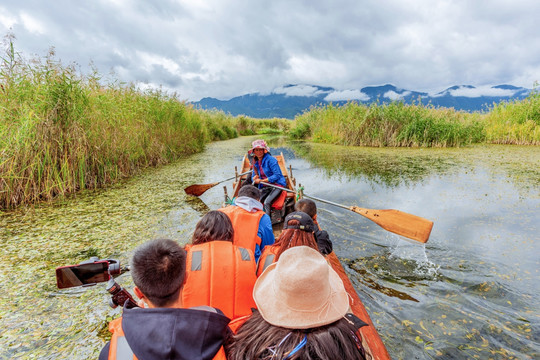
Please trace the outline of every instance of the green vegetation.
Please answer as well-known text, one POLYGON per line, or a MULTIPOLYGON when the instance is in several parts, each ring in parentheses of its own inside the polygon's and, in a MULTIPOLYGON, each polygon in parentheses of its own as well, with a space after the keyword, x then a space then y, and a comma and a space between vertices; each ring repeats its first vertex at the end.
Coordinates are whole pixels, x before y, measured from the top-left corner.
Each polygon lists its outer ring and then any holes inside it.
POLYGON ((131 84, 122 84, 117 81, 106 81, 95 71, 86 77, 78 73, 74 65, 64 66, 54 58, 53 50, 45 59, 26 60, 14 50, 12 39, 8 37, 9 44, 0 64, 0 210, 49 199, 84 189, 94 189, 131 175, 143 168, 167 163, 187 154, 201 151, 206 143, 264 131, 268 128, 286 129, 291 121, 279 119, 261 121, 244 117, 235 118, 222 112, 209 112, 198 110, 176 98, 176 94, 171 95, 159 90, 142 91, 131 84))
POLYGON ((522 101, 515 101, 496 104, 486 117, 485 124, 487 141, 492 143, 505 144, 540 145, 540 92, 535 92, 526 99, 522 101))
POLYGON ((394 102, 387 104, 375 104, 368 106, 352 102, 340 107, 330 105, 323 107, 316 107, 296 118, 295 125, 290 132, 294 138, 307 139, 318 142, 354 146, 396 147, 400 146, 413 147, 454 147, 483 142, 495 143, 540 145, 540 93, 533 91, 526 100, 497 104, 486 114, 465 112, 419 104, 407 105, 401 102, 394 102))

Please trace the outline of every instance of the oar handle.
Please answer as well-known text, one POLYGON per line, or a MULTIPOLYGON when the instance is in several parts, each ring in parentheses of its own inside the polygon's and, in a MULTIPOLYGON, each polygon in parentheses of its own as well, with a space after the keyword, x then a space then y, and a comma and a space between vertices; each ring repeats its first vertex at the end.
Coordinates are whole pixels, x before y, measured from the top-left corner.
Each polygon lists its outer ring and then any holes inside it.
POLYGON ((216 184, 216 185, 223 182, 237 178, 237 176, 242 176, 250 173, 251 171, 250 169, 249 171, 242 173, 226 179, 222 180, 218 182, 212 184, 216 184))
MULTIPOLYGON (((301 194, 305 197, 318 201, 325 203, 343 208, 349 210, 357 212, 352 208, 356 208, 360 210, 363 210, 354 206, 348 206, 336 203, 305 194, 306 193, 301 194)), ((297 193, 296 191, 278 186, 268 183, 261 183, 265 186, 269 186, 275 188, 287 191, 288 192, 297 193)))
POLYGON ((303 196, 311 199, 325 203, 339 207, 353 211, 352 206, 348 206, 336 203, 326 200, 315 197, 305 194, 303 194, 303 196))
POLYGON ((283 187, 272 184, 271 183, 261 182, 260 184, 264 185, 262 186, 267 186, 275 188, 289 192, 296 193, 298 193, 294 190, 293 190, 283 187))

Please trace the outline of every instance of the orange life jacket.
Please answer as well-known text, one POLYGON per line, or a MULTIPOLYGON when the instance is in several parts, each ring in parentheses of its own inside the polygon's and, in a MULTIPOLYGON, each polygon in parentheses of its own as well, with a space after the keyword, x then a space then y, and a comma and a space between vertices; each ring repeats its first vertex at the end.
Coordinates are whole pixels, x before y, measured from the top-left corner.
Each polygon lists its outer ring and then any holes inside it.
POLYGON ((256 275, 258 277, 260 276, 265 269, 273 263, 275 262, 275 260, 279 246, 275 245, 270 245, 272 246, 265 246, 261 255, 258 260, 256 275))
POLYGON ((234 236, 233 243, 238 246, 252 250, 254 253, 257 243, 260 247, 262 239, 257 235, 260 219, 266 213, 261 210, 251 213, 238 206, 228 206, 220 209, 218 209, 228 216, 232 223, 234 231, 234 236))
MULTIPOLYGON (((109 355, 108 360, 138 360, 131 349, 125 337, 122 327, 122 319, 121 317, 114 320, 109 323, 109 330, 112 334, 110 342, 109 355)), ((218 353, 214 356, 213 360, 226 360, 225 351, 222 345, 218 353)))
POLYGON ((256 277, 255 273, 256 267, 253 251, 239 247, 228 241, 211 241, 203 244, 193 245, 186 245, 187 256, 186 265, 186 277, 182 292, 183 306, 187 308, 205 305, 220 309, 225 315, 231 319, 246 315, 251 314, 251 309, 256 307, 252 294, 256 277))

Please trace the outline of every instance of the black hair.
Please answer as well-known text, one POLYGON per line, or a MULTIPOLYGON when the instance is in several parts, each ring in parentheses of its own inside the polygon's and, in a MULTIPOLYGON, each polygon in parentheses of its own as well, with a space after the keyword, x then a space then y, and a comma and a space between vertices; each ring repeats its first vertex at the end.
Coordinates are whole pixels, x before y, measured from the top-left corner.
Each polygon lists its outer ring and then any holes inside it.
POLYGON ((244 196, 252 198, 258 201, 260 200, 260 190, 256 187, 252 185, 243 185, 240 189, 238 193, 238 196, 244 196))
POLYGON ((164 307, 175 302, 178 298, 185 277, 186 257, 186 251, 176 242, 169 239, 157 239, 145 243, 137 247, 132 258, 130 270, 134 283, 149 300, 157 307, 164 307))
POLYGON ((317 208, 315 202, 309 199, 304 198, 299 200, 298 200, 295 205, 295 210, 297 211, 301 211, 308 214, 311 218, 315 218, 314 217, 317 213, 317 208))
POLYGON ((233 241, 234 233, 232 222, 226 214, 220 211, 213 210, 210 211, 201 218, 197 224, 192 239, 192 243, 194 245, 216 240, 227 241, 233 241))

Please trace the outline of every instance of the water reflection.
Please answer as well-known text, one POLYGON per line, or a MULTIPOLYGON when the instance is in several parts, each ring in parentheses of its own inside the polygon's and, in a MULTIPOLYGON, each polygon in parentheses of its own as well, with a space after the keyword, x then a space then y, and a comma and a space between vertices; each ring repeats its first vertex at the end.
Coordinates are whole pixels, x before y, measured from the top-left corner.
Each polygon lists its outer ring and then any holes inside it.
POLYGON ((377 185, 383 185, 391 188, 416 184, 436 176, 446 175, 453 171, 472 173, 477 170, 476 165, 480 163, 497 167, 497 173, 502 172, 505 176, 516 182, 518 186, 530 190, 536 188, 537 194, 540 183, 540 164, 538 147, 514 147, 494 145, 484 145, 461 149, 451 148, 431 149, 350 147, 300 142, 293 142, 290 146, 300 156, 306 159, 315 166, 324 169, 326 176, 349 179, 363 179, 377 185))
POLYGON ((404 149, 350 148, 328 145, 297 143, 291 145, 295 153, 308 161, 293 159, 296 175, 311 195, 348 205, 356 205, 371 208, 394 208, 427 218, 435 222, 430 241, 426 245, 410 244, 345 210, 318 203, 321 222, 335 240, 335 249, 349 269, 355 285, 372 316, 393 358, 443 359, 464 358, 534 358, 539 356, 540 302, 534 294, 540 291, 539 259, 537 255, 540 201, 540 147, 524 147, 478 146, 464 149, 404 149))

